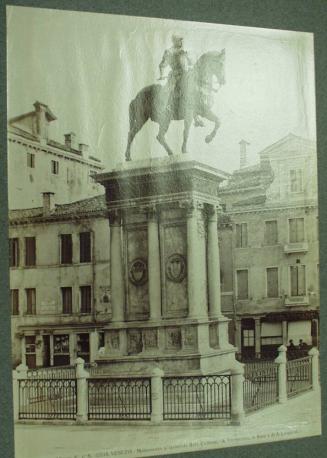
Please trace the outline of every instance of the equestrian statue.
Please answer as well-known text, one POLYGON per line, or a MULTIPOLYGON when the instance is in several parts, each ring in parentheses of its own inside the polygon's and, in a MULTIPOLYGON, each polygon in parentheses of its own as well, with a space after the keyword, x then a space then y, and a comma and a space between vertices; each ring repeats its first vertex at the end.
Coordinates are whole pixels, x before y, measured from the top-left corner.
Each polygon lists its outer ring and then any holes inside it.
POLYGON ((165 85, 155 84, 148 86, 141 90, 130 104, 129 109, 129 121, 130 125, 127 146, 125 154, 126 161, 131 161, 131 145, 135 136, 149 118, 160 125, 157 139, 170 156, 174 154, 164 138, 172 120, 184 120, 184 127, 182 153, 187 153, 187 142, 190 128, 193 121, 196 127, 203 126, 201 117, 213 122, 214 126, 212 131, 204 138, 207 143, 211 142, 215 136, 220 124, 218 117, 211 110, 213 103, 213 93, 218 91, 214 86, 214 76, 220 87, 225 83, 224 74, 225 50, 208 52, 200 56, 193 66, 187 52, 183 48, 183 37, 173 35, 172 40, 173 46, 165 51, 159 66, 160 75, 159 80, 165 80, 164 72, 168 66, 170 70, 165 85))

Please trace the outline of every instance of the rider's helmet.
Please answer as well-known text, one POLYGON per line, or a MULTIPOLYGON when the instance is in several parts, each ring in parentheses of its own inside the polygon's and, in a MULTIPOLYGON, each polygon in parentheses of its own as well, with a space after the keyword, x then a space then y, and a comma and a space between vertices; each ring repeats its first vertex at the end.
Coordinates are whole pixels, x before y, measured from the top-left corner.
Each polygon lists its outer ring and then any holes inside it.
POLYGON ((182 47, 183 45, 183 37, 179 35, 175 34, 173 35, 172 35, 171 39, 174 47, 182 47))

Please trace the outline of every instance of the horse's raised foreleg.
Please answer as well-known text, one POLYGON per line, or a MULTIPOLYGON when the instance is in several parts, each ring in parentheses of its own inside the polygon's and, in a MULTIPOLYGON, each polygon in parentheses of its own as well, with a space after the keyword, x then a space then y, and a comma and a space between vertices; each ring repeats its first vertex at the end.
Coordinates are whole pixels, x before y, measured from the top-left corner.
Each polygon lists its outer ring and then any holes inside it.
POLYGON ((220 123, 219 119, 212 111, 208 109, 209 110, 204 110, 202 114, 201 112, 201 116, 209 120, 210 121, 214 122, 214 127, 211 133, 208 134, 205 139, 206 143, 210 143, 213 139, 215 136, 220 125, 220 123))
POLYGON ((183 154, 187 154, 187 142, 189 134, 190 127, 192 122, 192 118, 188 117, 187 116, 184 120, 184 128, 183 137, 182 152, 183 154))
POLYGON ((157 137, 156 137, 160 144, 164 147, 168 154, 169 155, 173 155, 173 153, 166 141, 165 139, 165 135, 167 131, 169 126, 170 120, 166 120, 168 121, 165 121, 159 125, 159 131, 157 137))

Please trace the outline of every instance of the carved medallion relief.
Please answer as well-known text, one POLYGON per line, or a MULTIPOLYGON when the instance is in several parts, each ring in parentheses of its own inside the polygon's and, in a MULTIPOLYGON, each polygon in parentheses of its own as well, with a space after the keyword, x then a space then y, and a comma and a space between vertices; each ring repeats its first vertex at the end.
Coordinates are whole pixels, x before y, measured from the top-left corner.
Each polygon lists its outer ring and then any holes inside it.
POLYGON ((187 248, 186 241, 187 237, 186 230, 186 224, 182 223, 175 224, 164 226, 162 231, 163 245, 163 255, 162 266, 164 274, 163 309, 164 316, 178 317, 182 317, 186 315, 188 306, 187 301, 187 263, 186 256, 187 248))
POLYGON ((143 226, 128 226, 125 235, 126 270, 127 302, 127 315, 128 319, 147 319, 149 312, 148 285, 148 268, 147 259, 148 255, 147 240, 147 229, 143 226))

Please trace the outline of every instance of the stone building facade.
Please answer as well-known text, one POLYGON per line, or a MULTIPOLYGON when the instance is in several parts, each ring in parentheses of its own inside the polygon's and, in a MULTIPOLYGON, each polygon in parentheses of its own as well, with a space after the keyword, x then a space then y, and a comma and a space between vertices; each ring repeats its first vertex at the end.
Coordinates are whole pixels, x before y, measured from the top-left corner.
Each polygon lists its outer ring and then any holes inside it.
POLYGON ((57 119, 48 106, 39 102, 35 102, 33 111, 15 117, 9 120, 8 127, 8 170, 9 192, 9 209, 38 207, 42 205, 42 191, 55 192, 57 203, 66 203, 103 193, 102 187, 95 182, 91 175, 103 171, 103 165, 89 150, 88 144, 77 143, 76 135, 72 132, 65 134, 65 141, 61 143, 51 139, 51 123, 57 119))
MULTIPOLYGON (((221 312, 229 318, 229 339, 245 357, 272 355, 280 344, 288 344, 291 338, 296 346, 301 338, 309 345, 317 345, 319 340, 318 326, 319 314, 319 258, 316 156, 315 144, 292 134, 260 152, 260 163, 250 167, 246 166, 246 151, 242 148, 242 167, 231 175, 224 174, 225 180, 217 187, 220 204, 218 216, 218 230, 220 266, 221 312)), ((10 211, 11 292, 13 351, 14 366, 21 361, 33 366, 70 364, 78 355, 92 362, 99 358, 98 348, 105 346, 104 332, 109 340, 113 327, 110 279, 117 271, 110 272, 110 224, 115 225, 115 215, 108 213, 104 195, 89 198, 64 205, 55 203, 56 194, 45 192, 40 207, 10 211)), ((145 250, 142 235, 146 227, 153 229, 156 220, 149 218, 152 208, 136 211, 130 212, 126 227, 128 241, 135 249, 131 256, 140 261, 128 275, 134 275, 127 291, 129 296, 144 269, 145 250)), ((182 208, 170 209, 160 210, 172 222, 163 226, 163 234, 167 234, 166 247, 173 243, 168 231, 177 229, 186 210, 182 208)), ((128 309, 128 321, 148 320, 149 310, 140 308, 138 292, 144 289, 139 287, 128 309)), ((161 313, 169 319, 179 318, 178 313, 184 317, 182 303, 176 304, 177 295, 172 291, 172 309, 166 307, 167 298, 163 298, 161 313)), ((178 239, 186 254, 186 235, 181 233, 178 239)), ((137 205, 129 199, 128 206, 137 205)))
POLYGON ((243 166, 233 174, 220 192, 221 198, 225 205, 225 219, 221 221, 222 283, 223 290, 233 291, 234 313, 229 315, 234 318, 234 343, 245 358, 272 354, 280 344, 288 345, 291 339, 296 347, 301 339, 308 345, 317 345, 319 338, 318 332, 319 304, 319 244, 318 221, 316 151, 314 143, 291 134, 260 152, 260 163, 250 167, 243 166))
POLYGON ((109 321, 111 316, 109 274, 109 247, 108 243, 109 231, 103 195, 64 205, 54 205, 52 194, 43 193, 44 205, 39 208, 15 210, 10 211, 10 278, 12 317, 13 363, 26 362, 30 367, 72 364, 79 355, 87 361, 94 361, 101 345, 101 332, 103 325, 109 321))

